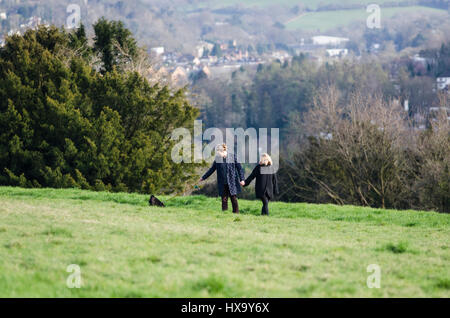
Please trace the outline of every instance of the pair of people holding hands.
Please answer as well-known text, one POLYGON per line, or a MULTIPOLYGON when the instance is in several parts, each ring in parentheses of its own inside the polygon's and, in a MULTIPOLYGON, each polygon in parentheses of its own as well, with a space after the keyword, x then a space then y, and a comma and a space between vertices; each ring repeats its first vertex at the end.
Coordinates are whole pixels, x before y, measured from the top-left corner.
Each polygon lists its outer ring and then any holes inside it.
POLYGON ((261 199, 263 204, 262 211, 262 215, 269 215, 269 211, 268 207, 270 200, 274 200, 274 194, 278 194, 278 187, 277 178, 272 165, 272 160, 268 154, 263 154, 259 163, 247 179, 244 178, 244 170, 234 154, 228 153, 226 144, 221 144, 216 149, 216 159, 212 166, 200 180, 203 181, 210 177, 215 172, 217 172, 217 181, 218 193, 222 200, 222 211, 228 210, 228 199, 231 199, 233 211, 233 213, 239 213, 239 208, 237 196, 242 191, 240 186, 249 186, 254 179, 256 179, 255 193, 257 198, 261 199))

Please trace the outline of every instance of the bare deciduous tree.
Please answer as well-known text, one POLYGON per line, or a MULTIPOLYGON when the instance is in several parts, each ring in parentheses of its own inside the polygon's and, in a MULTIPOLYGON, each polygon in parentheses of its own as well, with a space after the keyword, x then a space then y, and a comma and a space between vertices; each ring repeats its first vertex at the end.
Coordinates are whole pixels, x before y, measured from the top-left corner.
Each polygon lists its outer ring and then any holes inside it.
MULTIPOLYGON (((340 97, 336 88, 330 87, 320 93, 315 100, 313 109, 304 117, 302 125, 306 137, 313 136, 315 145, 321 149, 315 156, 302 156, 303 163, 302 168, 306 173, 308 178, 315 183, 336 203, 357 203, 362 205, 387 207, 395 205, 395 195, 401 187, 401 179, 400 174, 405 164, 402 151, 413 144, 409 126, 405 120, 406 115, 398 104, 385 100, 380 96, 366 96, 356 93, 351 97, 350 102, 344 105, 340 105, 340 97), (327 174, 324 164, 329 168, 333 162, 335 176, 327 174)), ((311 147, 311 138, 305 143, 311 147)))

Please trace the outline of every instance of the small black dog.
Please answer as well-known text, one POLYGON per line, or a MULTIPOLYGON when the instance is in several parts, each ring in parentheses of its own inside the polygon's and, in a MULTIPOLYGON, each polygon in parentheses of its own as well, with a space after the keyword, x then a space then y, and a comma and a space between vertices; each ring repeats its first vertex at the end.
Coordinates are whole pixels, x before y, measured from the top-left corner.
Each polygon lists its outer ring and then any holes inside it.
POLYGON ((162 202, 153 195, 152 194, 149 200, 149 205, 152 206, 161 207, 165 207, 164 203, 162 202))

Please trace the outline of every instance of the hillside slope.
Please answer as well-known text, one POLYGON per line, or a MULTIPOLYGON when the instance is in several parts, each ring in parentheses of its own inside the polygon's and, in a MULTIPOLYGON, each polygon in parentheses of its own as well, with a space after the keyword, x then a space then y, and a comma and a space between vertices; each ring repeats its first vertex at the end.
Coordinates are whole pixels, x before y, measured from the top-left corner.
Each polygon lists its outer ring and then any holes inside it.
MULTIPOLYGON (((286 26, 289 30, 308 30, 320 32, 332 31, 340 27, 347 26, 353 23, 355 27, 363 29, 366 27, 367 19, 369 15, 364 7, 360 9, 340 10, 335 10, 304 13, 297 18, 290 19, 286 26)), ((381 15, 383 20, 388 20, 392 18, 397 19, 407 19, 411 20, 420 18, 424 20, 437 16, 443 17, 448 16, 448 11, 422 6, 408 6, 406 7, 392 7, 382 8, 381 15)))
POLYGON ((30 190, 0 187, 0 297, 311 297, 450 297, 450 291, 450 216, 436 213, 405 211, 401 212, 352 207, 276 203, 271 206, 272 217, 259 217, 260 202, 240 201, 242 213, 239 217, 220 211, 220 200, 201 197, 185 197, 168 200, 166 209, 147 207, 147 195, 96 193, 78 190, 30 190), (81 289, 70 289, 66 286, 67 268, 72 263, 81 267, 82 285, 81 289), (378 264, 381 269, 381 289, 369 289, 366 284, 369 264, 378 264))

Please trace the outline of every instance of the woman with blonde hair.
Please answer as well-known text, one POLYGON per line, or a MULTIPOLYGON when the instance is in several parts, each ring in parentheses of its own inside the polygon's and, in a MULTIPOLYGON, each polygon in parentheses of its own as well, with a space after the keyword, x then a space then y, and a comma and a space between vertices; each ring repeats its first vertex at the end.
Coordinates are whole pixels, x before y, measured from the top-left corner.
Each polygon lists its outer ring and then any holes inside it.
POLYGON ((256 197, 262 200, 263 205, 262 210, 262 215, 269 215, 269 211, 268 207, 270 200, 274 200, 274 194, 278 195, 279 194, 277 177, 273 167, 273 163, 271 157, 266 153, 261 156, 259 165, 255 167, 255 168, 251 174, 245 182, 245 186, 249 186, 256 177, 256 184, 255 189, 256 197))
POLYGON ((230 198, 232 203, 233 213, 239 213, 239 209, 237 195, 242 192, 241 188, 244 184, 244 171, 241 165, 237 160, 237 157, 233 154, 228 152, 227 146, 226 144, 222 144, 216 147, 216 158, 212 166, 200 180, 203 181, 210 177, 217 170, 217 179, 218 193, 222 200, 222 210, 224 211, 228 210, 228 198, 230 198))

